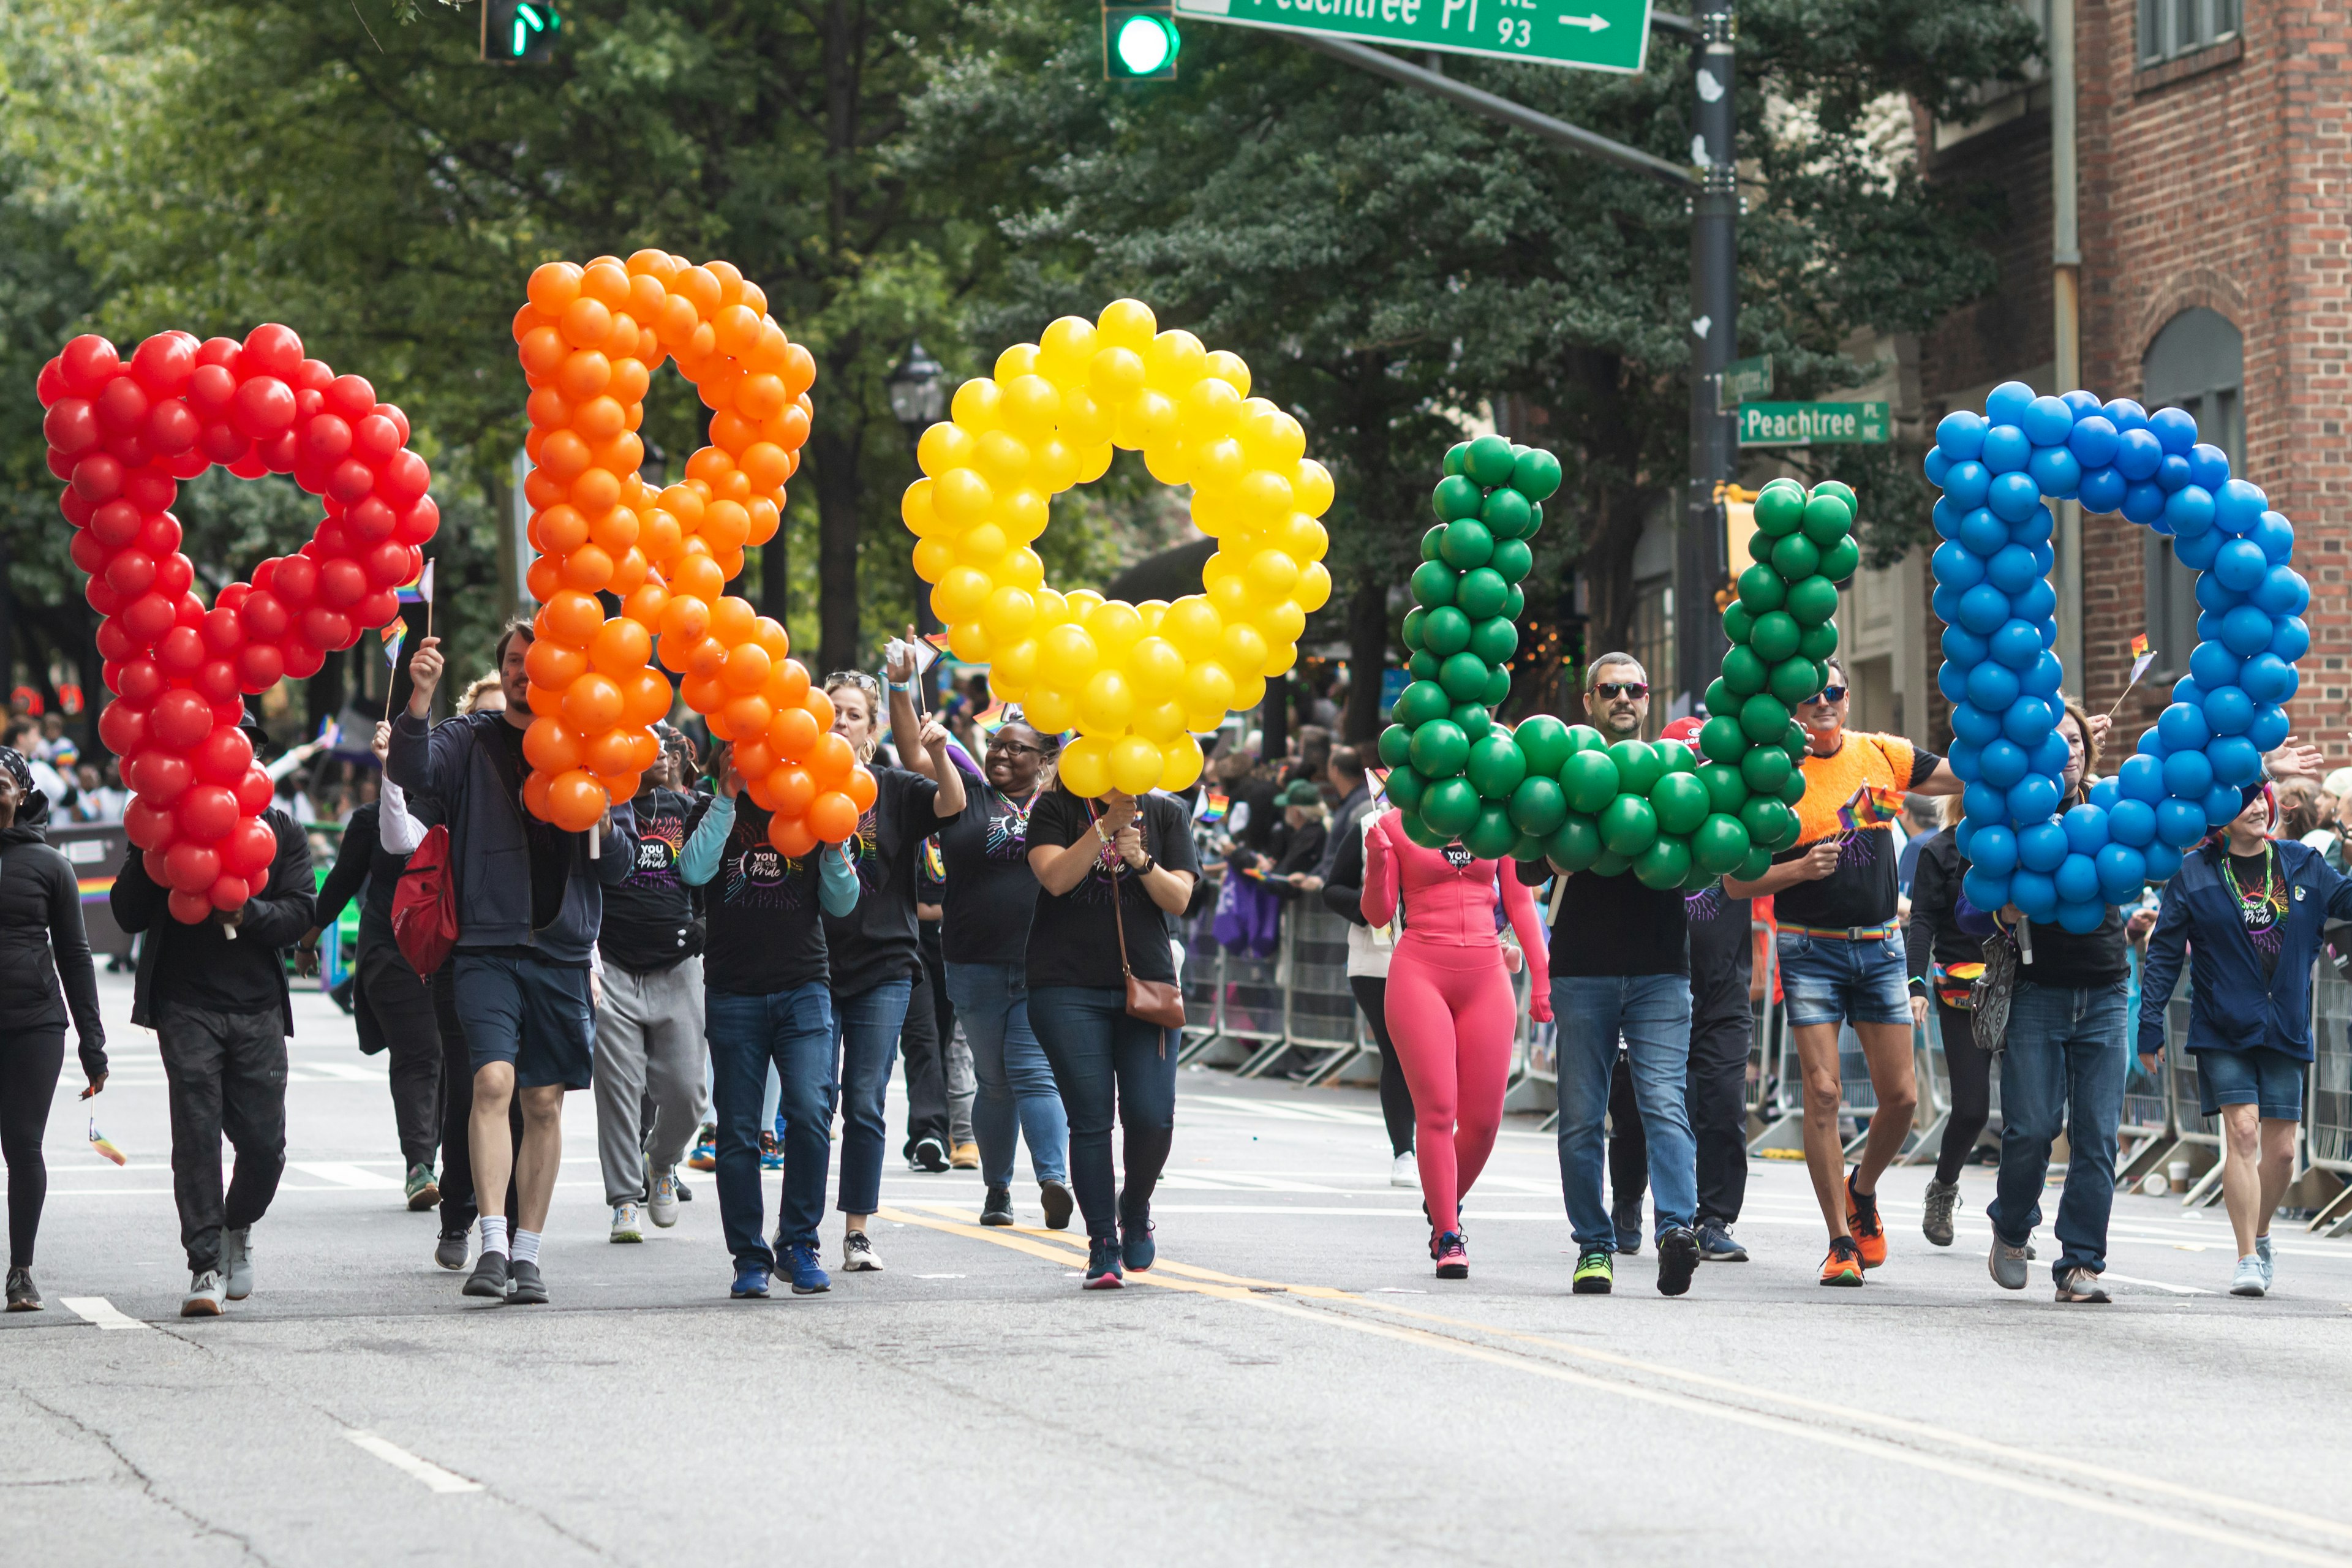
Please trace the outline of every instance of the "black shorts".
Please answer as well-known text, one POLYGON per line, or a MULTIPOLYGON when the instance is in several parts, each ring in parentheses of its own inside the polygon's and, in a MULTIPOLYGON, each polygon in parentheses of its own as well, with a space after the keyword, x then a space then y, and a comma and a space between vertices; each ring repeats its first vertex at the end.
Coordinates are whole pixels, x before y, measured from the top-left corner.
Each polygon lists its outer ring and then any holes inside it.
POLYGON ((455 955, 454 982, 456 1006, 475 1072, 493 1061, 511 1064, 519 1089, 560 1085, 568 1089, 586 1089, 592 1082, 593 1025, 589 971, 533 958, 460 951, 455 955))

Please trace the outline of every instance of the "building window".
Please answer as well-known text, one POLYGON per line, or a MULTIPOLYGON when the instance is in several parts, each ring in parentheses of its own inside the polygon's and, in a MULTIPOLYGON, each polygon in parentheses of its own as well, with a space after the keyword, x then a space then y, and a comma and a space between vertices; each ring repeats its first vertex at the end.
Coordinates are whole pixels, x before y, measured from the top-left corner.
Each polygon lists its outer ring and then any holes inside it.
POLYGON ((2231 37, 2239 31, 2242 0, 2139 0, 2137 35, 2141 66, 2152 66, 2231 37))
MULTIPOLYGON (((2218 312, 2200 307, 2179 313, 2158 332, 2143 359, 2143 401, 2150 411, 2177 405, 2197 420, 2200 439, 2223 450, 2235 475, 2243 467, 2242 342, 2240 331, 2218 312)), ((2167 675, 2184 673, 2196 640, 2195 573, 2176 559, 2168 538, 2150 532, 2146 541, 2147 635, 2158 656, 2157 665, 2167 675)))

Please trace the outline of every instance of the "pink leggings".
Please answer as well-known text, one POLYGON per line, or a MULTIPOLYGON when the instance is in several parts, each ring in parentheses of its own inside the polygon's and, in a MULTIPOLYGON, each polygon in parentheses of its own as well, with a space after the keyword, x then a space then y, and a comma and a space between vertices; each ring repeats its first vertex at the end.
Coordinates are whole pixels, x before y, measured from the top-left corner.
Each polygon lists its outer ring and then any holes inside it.
POLYGON ((1516 1008, 1498 944, 1469 947, 1417 942, 1409 929, 1396 949, 1389 972, 1385 1002, 1386 1021, 1416 1109, 1416 1163, 1429 1215, 1436 1233, 1458 1230, 1458 1203, 1484 1168, 1497 1134, 1506 1093, 1516 1008))

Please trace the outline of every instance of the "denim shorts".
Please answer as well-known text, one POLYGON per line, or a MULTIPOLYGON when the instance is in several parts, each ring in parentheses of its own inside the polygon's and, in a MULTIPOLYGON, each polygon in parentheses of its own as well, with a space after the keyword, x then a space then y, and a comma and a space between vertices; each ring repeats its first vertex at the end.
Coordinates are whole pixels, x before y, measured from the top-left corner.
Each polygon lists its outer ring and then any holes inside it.
POLYGON ((2256 1104, 2261 1120, 2300 1121, 2307 1064, 2268 1047, 2243 1050, 2205 1050, 2193 1052, 2198 1068, 2201 1113, 2214 1116, 2223 1105, 2256 1104))
POLYGON ((1777 951, 1788 1022, 1793 1026, 1845 1024, 1911 1024, 1904 947, 1899 936, 1856 941, 1812 936, 1784 931, 1778 935, 1777 951))

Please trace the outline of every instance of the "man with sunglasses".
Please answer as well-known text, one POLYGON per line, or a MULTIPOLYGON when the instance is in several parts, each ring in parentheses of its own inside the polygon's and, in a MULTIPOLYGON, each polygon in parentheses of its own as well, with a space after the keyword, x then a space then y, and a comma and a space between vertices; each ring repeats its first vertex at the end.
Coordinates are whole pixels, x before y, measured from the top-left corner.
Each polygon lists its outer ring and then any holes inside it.
POLYGON ((1794 713, 1808 737, 1799 841, 1754 882, 1724 879, 1727 897, 1774 897, 1781 985, 1803 1075, 1805 1158, 1832 1239, 1819 1279, 1824 1286, 1855 1286, 1886 1258, 1886 1241, 1874 1197, 1875 1183, 1907 1139, 1916 1101, 1905 954, 1897 920, 1897 859, 1891 829, 1882 826, 1842 832, 1838 811, 1864 786, 1933 796, 1958 794, 1963 786, 1946 761, 1899 736, 1847 731, 1848 692, 1842 663, 1832 658, 1830 683, 1794 713), (1876 1100, 1864 1149, 1853 1172, 1844 1174, 1838 1127, 1842 1092, 1840 1025, 1851 1025, 1863 1047, 1876 1100))
MULTIPOLYGON (((1553 868, 1568 879, 1563 895, 1552 898, 1551 1002, 1558 1027, 1559 1152, 1565 1202, 1579 1252, 1570 1290, 1580 1295, 1611 1292, 1618 1234, 1603 1192, 1604 1126, 1621 1037, 1646 1145, 1649 1184, 1654 1194, 1659 1289, 1670 1297, 1686 1292, 1701 1256, 1696 1230, 1696 1152, 1685 1104, 1692 1005, 1684 896, 1679 889, 1653 890, 1627 870, 1612 877, 1553 868)), ((1649 711, 1649 688, 1640 663, 1622 652, 1601 655, 1589 666, 1584 700, 1588 717, 1611 742, 1639 739, 1649 711)), ((1521 879, 1536 885, 1547 879, 1543 867, 1522 863, 1521 879)))

